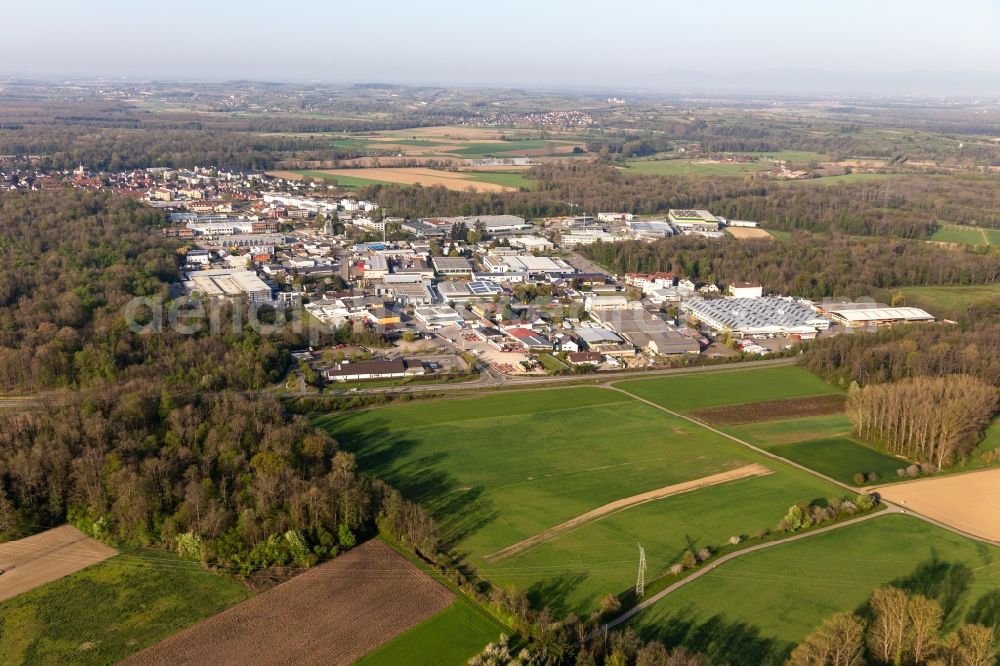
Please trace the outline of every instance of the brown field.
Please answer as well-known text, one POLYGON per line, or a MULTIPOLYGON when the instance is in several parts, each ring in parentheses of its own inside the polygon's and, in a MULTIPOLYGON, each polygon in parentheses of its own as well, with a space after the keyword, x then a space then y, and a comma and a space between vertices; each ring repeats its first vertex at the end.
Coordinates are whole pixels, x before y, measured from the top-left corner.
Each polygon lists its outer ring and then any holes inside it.
POLYGON ((424 186, 441 185, 451 190, 464 191, 471 188, 481 192, 493 192, 514 191, 511 188, 491 183, 480 182, 467 179, 463 173, 459 172, 440 171, 435 169, 417 167, 415 168, 371 168, 349 169, 323 169, 322 173, 334 176, 354 177, 402 184, 413 185, 418 183, 424 186))
POLYGON ((292 171, 268 171, 264 174, 276 178, 281 178, 289 180, 302 180, 306 178, 303 174, 292 171))
POLYGON ((718 425, 734 425, 811 416, 836 414, 844 411, 846 395, 822 395, 726 406, 697 410, 694 414, 697 418, 718 425))
POLYGON ((988 470, 888 485, 875 489, 886 499, 918 513, 965 532, 994 541, 1000 541, 1000 469, 988 470))
POLYGON ((766 230, 760 228, 738 227, 726 227, 726 232, 733 236, 734 238, 742 240, 747 239, 774 239, 766 230))
POLYGON ((767 467, 756 463, 704 477, 668 486, 611 502, 567 521, 489 555, 485 559, 490 562, 503 559, 520 553, 538 544, 551 539, 567 531, 633 506, 710 486, 750 477, 767 475, 773 473, 767 467))
MULTIPOLYGON (((496 140, 503 134, 511 134, 507 131, 497 129, 457 126, 435 126, 428 127, 409 128, 405 130, 405 139, 414 137, 430 139, 451 138, 463 140, 496 140)), ((387 138, 404 138, 399 132, 395 131, 387 138)))
POLYGON ((88 537, 72 525, 64 525, 23 539, 0 544, 0 601, 7 599, 100 562, 118 554, 115 549, 88 537))
POLYGON ((268 664, 350 664, 380 645, 448 606, 454 599, 450 592, 381 541, 370 541, 331 561, 315 567, 268 591, 230 608, 125 660, 122 664, 145 665, 212 664, 218 666, 249 666, 268 664))

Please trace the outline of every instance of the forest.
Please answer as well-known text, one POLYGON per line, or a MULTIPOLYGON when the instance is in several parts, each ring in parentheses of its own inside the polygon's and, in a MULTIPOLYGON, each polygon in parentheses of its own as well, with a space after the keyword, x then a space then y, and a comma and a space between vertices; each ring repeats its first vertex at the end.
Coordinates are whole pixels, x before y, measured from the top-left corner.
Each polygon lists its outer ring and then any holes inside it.
POLYGON ((812 299, 832 297, 858 298, 898 286, 983 284, 996 282, 1000 277, 1000 254, 969 249, 952 250, 925 243, 895 239, 864 239, 845 236, 823 237, 802 232, 787 243, 759 240, 712 239, 684 236, 647 243, 638 242, 598 243, 580 248, 580 253, 616 273, 669 271, 697 282, 724 284, 734 281, 757 280, 763 285, 765 292, 800 296, 812 299))

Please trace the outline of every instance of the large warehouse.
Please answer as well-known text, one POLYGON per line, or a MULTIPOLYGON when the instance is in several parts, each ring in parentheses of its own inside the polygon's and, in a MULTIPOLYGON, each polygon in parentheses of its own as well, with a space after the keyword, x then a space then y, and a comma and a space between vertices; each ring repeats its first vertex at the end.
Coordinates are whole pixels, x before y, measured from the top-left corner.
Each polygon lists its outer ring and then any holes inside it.
POLYGON ((757 335, 781 335, 813 338, 819 331, 829 329, 830 320, 815 313, 811 309, 788 298, 776 297, 753 298, 691 299, 681 305, 683 311, 717 331, 728 331, 738 335, 752 336, 757 335))
POLYGON ((850 327, 883 326, 899 323, 922 322, 935 322, 935 317, 922 309, 911 307, 892 307, 878 303, 839 303, 830 305, 821 305, 820 310, 828 315, 836 322, 850 327))

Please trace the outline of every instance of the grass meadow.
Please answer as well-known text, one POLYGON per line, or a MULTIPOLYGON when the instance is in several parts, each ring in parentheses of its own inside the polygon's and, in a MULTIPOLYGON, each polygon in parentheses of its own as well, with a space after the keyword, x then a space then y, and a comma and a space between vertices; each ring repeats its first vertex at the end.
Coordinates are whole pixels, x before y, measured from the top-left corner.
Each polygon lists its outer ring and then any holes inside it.
POLYGON ((250 592, 236 580, 204 571, 197 563, 182 561, 163 552, 132 550, 0 603, 0 664, 106 664, 116 662, 248 597, 250 592))
POLYGON ((858 612, 876 587, 889 583, 938 599, 944 610, 944 624, 947 631, 966 621, 976 621, 1000 628, 1000 549, 971 541, 907 515, 886 514, 865 522, 751 554, 731 561, 679 590, 637 615, 629 624, 647 639, 660 639, 671 645, 683 645, 707 653, 714 661, 723 659, 735 665, 782 664, 791 648, 830 615, 840 611, 858 612))
MULTIPOLYGON (((646 547, 651 578, 661 574, 690 547, 719 546, 736 534, 748 535, 774 527, 792 502, 843 495, 836 487, 782 463, 770 460, 707 430, 608 389, 581 387, 505 393, 469 399, 418 403, 333 415, 318 420, 342 445, 357 455, 361 468, 369 469, 427 508, 440 524, 446 540, 489 580, 526 589, 530 597, 561 612, 587 613, 596 607, 602 595, 626 591, 635 577, 638 540, 646 547), (764 464, 773 473, 708 487, 629 508, 571 530, 507 559, 491 560, 488 555, 609 502, 753 463, 764 464)), ((768 374, 758 381, 770 384, 768 374)))
POLYGON ((906 287, 899 289, 905 296, 907 305, 926 308, 933 314, 938 314, 942 311, 963 310, 975 303, 1000 297, 1000 284, 989 285, 914 287, 906 287))
POLYGON ((796 397, 840 393, 839 389, 829 386, 813 374, 799 368, 790 366, 773 367, 697 373, 652 379, 640 379, 617 382, 615 386, 660 405, 681 413, 691 412, 701 408, 751 403, 796 397))
POLYGON ((463 666, 472 657, 479 653, 488 643, 497 641, 504 629, 484 612, 465 599, 459 598, 448 607, 383 645, 356 662, 360 666, 463 666))
POLYGON ((938 229, 929 239, 933 241, 980 246, 990 245, 988 236, 980 229, 971 227, 955 225, 942 225, 938 229))

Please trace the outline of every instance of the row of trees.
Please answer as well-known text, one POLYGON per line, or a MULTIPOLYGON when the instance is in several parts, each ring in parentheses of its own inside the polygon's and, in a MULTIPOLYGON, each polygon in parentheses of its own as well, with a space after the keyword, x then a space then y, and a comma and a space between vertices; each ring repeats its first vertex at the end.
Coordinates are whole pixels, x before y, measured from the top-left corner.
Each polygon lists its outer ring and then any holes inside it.
POLYGON ((910 594, 899 588, 888 586, 877 589, 867 604, 868 618, 848 613, 841 613, 831 617, 793 651, 788 661, 789 666, 861 666, 865 664, 935 664, 951 666, 994 666, 996 659, 993 628, 978 624, 964 624, 953 633, 942 636, 944 614, 941 605, 935 600, 919 594, 910 594))
POLYGON ((883 384, 870 384, 862 388, 855 384, 850 387, 847 402, 847 412, 853 422, 855 435, 894 454, 915 460, 932 462, 939 468, 965 457, 980 441, 983 429, 988 425, 997 408, 999 391, 996 387, 970 375, 948 375, 941 377, 916 377, 883 384))

